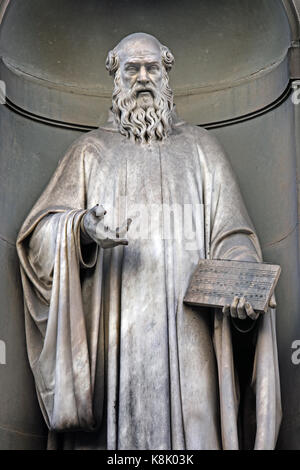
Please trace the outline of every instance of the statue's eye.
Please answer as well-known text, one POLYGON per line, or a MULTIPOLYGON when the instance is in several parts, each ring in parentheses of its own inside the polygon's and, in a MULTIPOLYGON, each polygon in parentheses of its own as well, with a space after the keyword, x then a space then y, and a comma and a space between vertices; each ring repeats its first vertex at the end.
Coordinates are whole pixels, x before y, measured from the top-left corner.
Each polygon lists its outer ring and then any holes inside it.
POLYGON ((159 71, 159 69, 158 65, 152 65, 147 69, 151 72, 155 72, 159 71))
POLYGON ((127 67, 126 68, 126 72, 133 74, 137 72, 137 68, 134 66, 129 66, 127 67))

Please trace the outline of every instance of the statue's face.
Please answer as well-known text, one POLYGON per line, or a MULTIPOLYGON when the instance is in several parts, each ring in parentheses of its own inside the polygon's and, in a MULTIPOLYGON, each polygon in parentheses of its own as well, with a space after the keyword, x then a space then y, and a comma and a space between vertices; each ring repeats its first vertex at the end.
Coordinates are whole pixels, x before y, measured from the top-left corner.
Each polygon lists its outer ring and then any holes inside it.
POLYGON ((154 41, 148 40, 135 43, 127 44, 119 51, 120 65, 120 75, 123 91, 135 91, 137 105, 144 109, 153 105, 154 97, 154 91, 161 91, 163 72, 163 66, 161 62, 161 51, 154 41))
POLYGON ((137 33, 124 38, 108 56, 107 61, 107 69, 114 74, 114 88, 112 98, 112 110, 115 121, 121 134, 139 143, 150 143, 155 140, 163 140, 171 133, 172 122, 173 94, 169 84, 169 78, 166 64, 171 64, 173 56, 167 48, 159 43, 157 39, 144 33, 137 33))

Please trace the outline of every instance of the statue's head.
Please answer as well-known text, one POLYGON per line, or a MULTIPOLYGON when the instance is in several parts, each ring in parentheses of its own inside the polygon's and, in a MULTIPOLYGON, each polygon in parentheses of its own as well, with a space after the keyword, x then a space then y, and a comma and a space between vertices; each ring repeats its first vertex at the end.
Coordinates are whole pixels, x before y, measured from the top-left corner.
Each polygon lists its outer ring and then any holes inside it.
POLYGON ((110 74, 114 76, 114 88, 112 100, 112 109, 115 120, 121 133, 139 142, 145 143, 156 139, 161 141, 169 134, 172 123, 173 94, 169 84, 169 78, 168 74, 174 62, 174 57, 168 48, 160 43, 155 37, 145 33, 135 33, 124 38, 107 56, 106 67, 110 74))

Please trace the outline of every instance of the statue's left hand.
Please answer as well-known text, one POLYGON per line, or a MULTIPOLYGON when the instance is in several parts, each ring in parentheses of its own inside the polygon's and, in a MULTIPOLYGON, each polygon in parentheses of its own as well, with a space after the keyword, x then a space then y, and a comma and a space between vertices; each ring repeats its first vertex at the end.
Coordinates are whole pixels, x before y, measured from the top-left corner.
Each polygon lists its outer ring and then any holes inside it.
MULTIPOLYGON (((248 317, 255 321, 259 317, 259 313, 255 312, 250 302, 247 302, 246 297, 241 297, 235 296, 230 306, 229 304, 224 306, 222 310, 223 314, 233 317, 234 318, 238 318, 242 320, 248 317)), ((273 294, 269 302, 269 308, 276 308, 276 302, 273 294)))

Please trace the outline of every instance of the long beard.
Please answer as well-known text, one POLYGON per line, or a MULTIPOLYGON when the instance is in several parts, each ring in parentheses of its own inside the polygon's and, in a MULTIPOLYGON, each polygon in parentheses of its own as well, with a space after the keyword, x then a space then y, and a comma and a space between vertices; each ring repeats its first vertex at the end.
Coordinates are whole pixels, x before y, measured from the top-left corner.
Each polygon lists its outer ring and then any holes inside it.
POLYGON ((136 98, 138 87, 134 87, 128 92, 122 91, 119 69, 115 75, 114 88, 112 100, 112 109, 115 121, 117 123, 120 133, 135 141, 142 143, 149 143, 154 140, 164 140, 169 134, 171 129, 172 123, 173 93, 168 83, 168 76, 165 71, 162 81, 161 91, 159 92, 152 86, 146 88, 151 89, 153 96, 153 104, 145 108, 138 105, 136 98))

